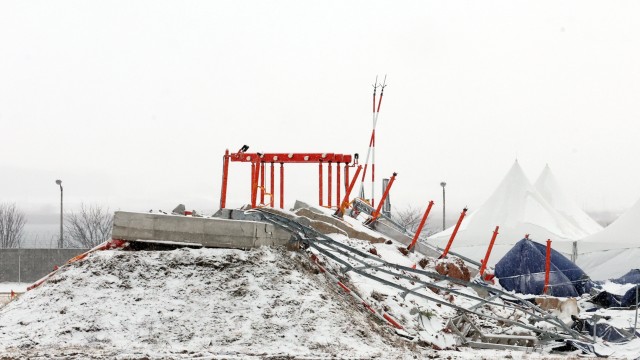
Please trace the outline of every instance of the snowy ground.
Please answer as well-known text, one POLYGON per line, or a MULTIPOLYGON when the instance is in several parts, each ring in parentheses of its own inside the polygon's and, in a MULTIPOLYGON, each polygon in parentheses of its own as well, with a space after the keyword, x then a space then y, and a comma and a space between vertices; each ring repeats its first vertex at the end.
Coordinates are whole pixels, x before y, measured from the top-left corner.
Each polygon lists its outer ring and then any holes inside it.
MULTIPOLYGON (((367 358, 396 359, 400 358, 489 359, 507 358, 532 360, 578 358, 578 352, 566 354, 549 354, 550 347, 538 348, 532 354, 515 351, 477 350, 457 346, 458 340, 444 329, 445 319, 454 315, 455 311, 411 295, 401 296, 399 291, 351 272, 342 280, 377 310, 386 312, 399 321, 414 338, 410 340, 397 336, 388 323, 380 322, 344 292, 309 260, 309 251, 290 252, 283 249, 266 247, 249 251, 222 249, 181 249, 169 251, 137 251, 113 250, 94 253, 84 260, 65 267, 40 287, 26 293, 0 310, 0 357, 5 358, 281 358, 367 358)), ((374 250, 383 260, 411 267, 423 258, 420 254, 403 254, 396 242, 375 244, 331 233, 333 239, 365 251, 374 250)), ((640 339, 621 345, 598 343, 599 348, 616 359, 634 359, 640 355, 640 339)), ((464 306, 473 304, 467 298, 423 288, 418 291, 464 306)), ((631 322, 632 312, 603 310, 612 316, 611 325, 626 327, 631 322)), ((483 321, 487 333, 512 333, 519 330, 483 321)), ((438 283, 458 291, 475 294, 472 289, 445 282, 438 283)), ((337 274, 337 264, 323 258, 324 267, 337 274)), ((364 229, 355 219, 347 219, 353 226, 364 229)), ((394 280, 407 286, 412 281, 398 278, 394 280)), ((432 270, 436 260, 430 258, 428 268, 432 270)), ((500 308, 488 308, 491 312, 500 313, 500 308)))

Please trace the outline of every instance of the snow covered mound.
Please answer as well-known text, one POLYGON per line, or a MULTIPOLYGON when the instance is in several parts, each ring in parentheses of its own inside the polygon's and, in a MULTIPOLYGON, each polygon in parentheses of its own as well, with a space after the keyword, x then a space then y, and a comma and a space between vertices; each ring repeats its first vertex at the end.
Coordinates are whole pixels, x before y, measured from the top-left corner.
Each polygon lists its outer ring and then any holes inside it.
POLYGON ((377 323, 364 311, 345 296, 299 253, 288 252, 283 249, 262 248, 250 251, 223 249, 181 249, 170 251, 106 251, 95 253, 86 259, 63 269, 42 286, 25 294, 0 310, 0 354, 14 358, 75 356, 112 358, 151 357, 239 357, 298 356, 327 357, 339 355, 349 357, 400 357, 411 352, 412 345, 391 333, 386 325, 377 323))

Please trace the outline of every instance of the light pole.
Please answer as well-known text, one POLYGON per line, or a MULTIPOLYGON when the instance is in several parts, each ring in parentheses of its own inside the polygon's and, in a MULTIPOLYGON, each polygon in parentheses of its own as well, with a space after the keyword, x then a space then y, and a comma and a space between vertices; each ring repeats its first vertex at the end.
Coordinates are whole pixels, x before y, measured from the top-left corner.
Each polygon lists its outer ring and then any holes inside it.
POLYGON ((441 188, 442 186, 443 196, 443 223, 442 228, 444 232, 445 228, 445 193, 446 181, 445 183, 444 181, 440 183, 441 188))
POLYGON ((57 181, 56 179, 56 184, 59 185, 60 189, 60 235, 58 244, 58 248, 63 248, 63 192, 62 181, 58 179, 57 181))

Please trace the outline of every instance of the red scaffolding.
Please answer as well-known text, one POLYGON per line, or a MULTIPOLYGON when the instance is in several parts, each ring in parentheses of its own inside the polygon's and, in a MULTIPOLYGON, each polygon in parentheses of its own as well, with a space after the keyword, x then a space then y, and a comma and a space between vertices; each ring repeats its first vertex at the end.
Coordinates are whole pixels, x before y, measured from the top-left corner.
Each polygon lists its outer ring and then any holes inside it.
POLYGON ((334 205, 339 206, 341 187, 341 175, 340 166, 344 165, 345 189, 348 181, 349 167, 357 164, 351 164, 353 155, 329 153, 247 153, 248 146, 244 146, 238 152, 230 154, 228 149, 224 153, 220 204, 220 208, 225 208, 228 182, 229 162, 246 162, 251 164, 251 196, 250 201, 252 208, 269 205, 274 208, 275 194, 275 181, 274 170, 276 162, 280 164, 280 172, 279 207, 284 209, 284 163, 301 163, 318 164, 319 173, 318 190, 319 205, 324 207, 323 192, 323 167, 327 166, 327 207, 333 207, 333 184, 332 180, 333 174, 332 168, 335 164, 336 181, 335 186, 336 200, 334 205), (266 190, 266 164, 270 164, 269 191, 266 190), (265 204, 265 196, 269 196, 269 202, 265 204), (260 197, 258 202, 258 192, 260 197))

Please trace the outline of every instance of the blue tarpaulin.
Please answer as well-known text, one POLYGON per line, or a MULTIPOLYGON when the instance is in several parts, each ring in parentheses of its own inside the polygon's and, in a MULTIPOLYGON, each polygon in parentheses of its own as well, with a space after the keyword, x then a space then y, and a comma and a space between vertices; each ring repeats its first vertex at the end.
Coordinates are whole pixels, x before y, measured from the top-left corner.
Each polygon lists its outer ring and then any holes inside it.
MULTIPOLYGON (((522 239, 496 264, 495 274, 502 286, 506 289, 515 291, 519 293, 539 295, 543 293, 545 276, 546 246, 535 242, 529 239, 522 239)), ((587 292, 591 286, 591 282, 588 277, 581 269, 560 253, 552 249, 549 283, 549 295, 564 297, 575 297, 587 292)))

